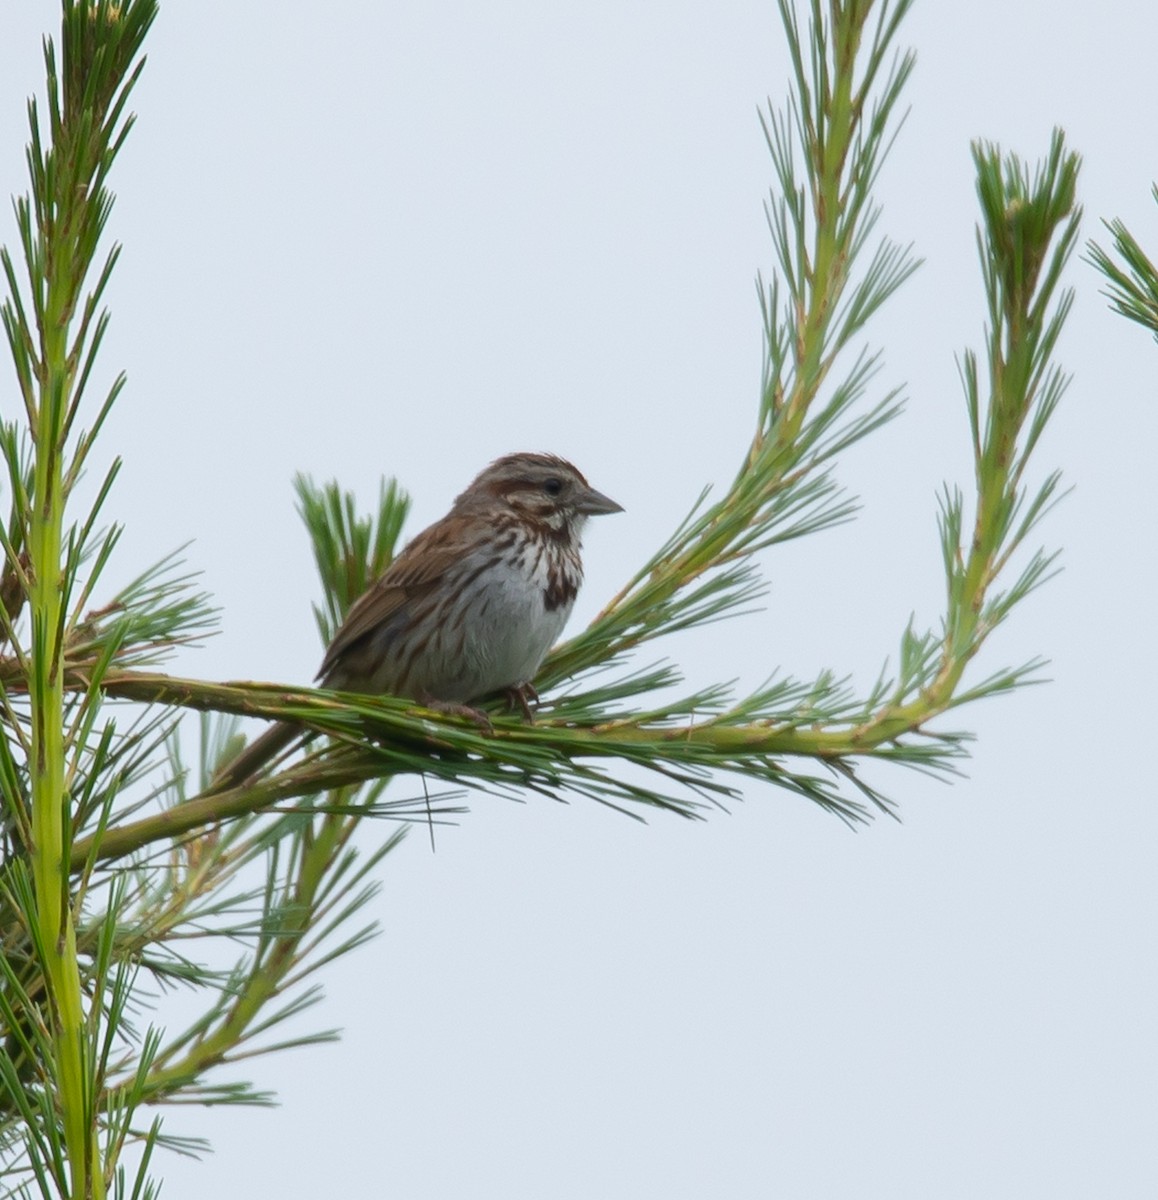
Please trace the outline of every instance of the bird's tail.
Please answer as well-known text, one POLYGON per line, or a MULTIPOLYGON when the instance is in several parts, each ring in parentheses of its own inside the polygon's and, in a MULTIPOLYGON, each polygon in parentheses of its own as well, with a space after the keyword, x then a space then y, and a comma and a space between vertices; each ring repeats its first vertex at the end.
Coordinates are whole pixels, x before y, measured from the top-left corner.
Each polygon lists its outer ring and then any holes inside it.
POLYGON ((211 786, 214 792, 229 790, 248 783, 302 732, 301 727, 292 723, 277 722, 252 742, 239 754, 217 772, 211 786))

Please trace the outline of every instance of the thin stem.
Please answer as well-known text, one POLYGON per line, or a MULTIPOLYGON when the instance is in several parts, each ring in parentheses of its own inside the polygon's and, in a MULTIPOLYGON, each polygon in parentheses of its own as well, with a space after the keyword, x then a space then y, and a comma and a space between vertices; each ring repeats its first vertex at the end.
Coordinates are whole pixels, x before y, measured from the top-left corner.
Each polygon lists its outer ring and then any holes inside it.
POLYGON ((40 291, 43 301, 38 322, 40 366, 35 410, 33 492, 29 522, 30 592, 28 597, 32 629, 32 670, 29 678, 32 752, 30 774, 32 844, 30 848, 38 931, 51 1018, 57 1093, 74 1195, 105 1195, 96 1130, 90 1120, 87 1036, 67 865, 70 852, 69 804, 65 786, 66 756, 64 717, 62 538, 66 496, 63 485, 64 425, 70 402, 72 378, 68 349, 69 320, 75 303, 77 276, 84 272, 73 240, 61 234, 77 220, 72 201, 80 182, 73 174, 74 162, 59 153, 54 158, 58 190, 50 202, 55 217, 42 233, 45 274, 40 291))

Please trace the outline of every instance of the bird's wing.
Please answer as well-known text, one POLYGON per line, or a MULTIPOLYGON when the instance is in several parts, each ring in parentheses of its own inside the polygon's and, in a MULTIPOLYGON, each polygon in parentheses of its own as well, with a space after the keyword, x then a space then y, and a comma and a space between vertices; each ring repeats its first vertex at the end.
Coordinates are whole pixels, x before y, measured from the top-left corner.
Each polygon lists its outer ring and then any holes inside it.
POLYGON ((425 596, 439 584, 449 570, 461 561, 467 548, 463 526, 471 524, 470 519, 451 513, 416 536, 371 587, 352 604, 343 623, 334 636, 326 651, 317 678, 325 681, 342 661, 355 655, 358 644, 404 610, 406 606, 425 596))

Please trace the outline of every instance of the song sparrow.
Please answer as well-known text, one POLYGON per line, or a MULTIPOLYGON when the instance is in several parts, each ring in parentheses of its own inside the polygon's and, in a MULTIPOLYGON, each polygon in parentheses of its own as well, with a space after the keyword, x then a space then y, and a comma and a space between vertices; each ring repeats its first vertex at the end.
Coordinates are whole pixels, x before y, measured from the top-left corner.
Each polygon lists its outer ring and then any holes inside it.
MULTIPOLYGON (((512 691, 524 705, 536 672, 567 621, 582 580, 580 533, 588 516, 622 511, 621 506, 590 486, 578 470, 563 459, 547 454, 517 453, 496 460, 457 498, 448 514, 416 536, 369 589, 352 606, 325 653, 317 678, 324 686, 340 690, 390 694, 448 710, 472 712, 465 706, 492 693, 512 691)), ((244 782, 300 731, 283 722, 271 728, 223 770, 214 783, 219 789, 244 782)))

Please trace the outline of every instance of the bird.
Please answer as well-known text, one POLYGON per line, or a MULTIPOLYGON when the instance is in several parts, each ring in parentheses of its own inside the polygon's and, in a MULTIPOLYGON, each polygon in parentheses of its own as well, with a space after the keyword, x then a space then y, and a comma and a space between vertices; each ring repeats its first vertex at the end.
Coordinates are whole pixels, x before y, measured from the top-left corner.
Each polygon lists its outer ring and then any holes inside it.
MULTIPOLYGON (((504 456, 489 464, 456 499, 448 513, 416 536, 353 605, 327 647, 316 680, 328 689, 408 698, 426 707, 488 721, 472 703, 493 694, 506 692, 530 718, 534 676, 567 622, 582 582, 581 533, 588 517, 624 511, 622 506, 588 484, 579 469, 554 454, 521 452, 504 456)), ((218 773, 212 788, 216 791, 245 784, 301 731, 294 723, 277 722, 218 773)))

